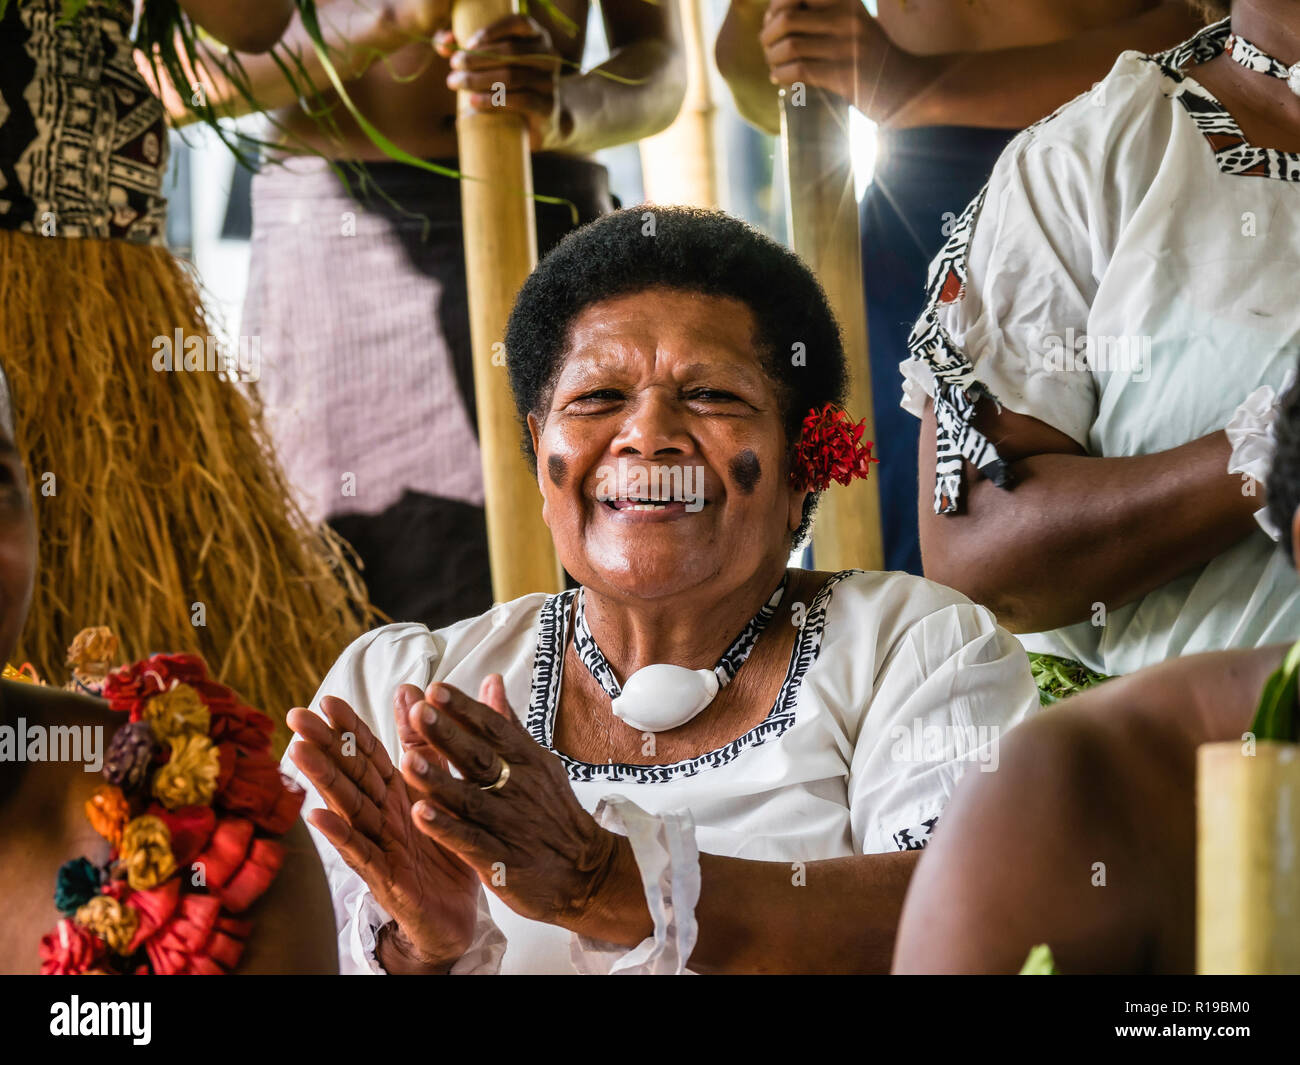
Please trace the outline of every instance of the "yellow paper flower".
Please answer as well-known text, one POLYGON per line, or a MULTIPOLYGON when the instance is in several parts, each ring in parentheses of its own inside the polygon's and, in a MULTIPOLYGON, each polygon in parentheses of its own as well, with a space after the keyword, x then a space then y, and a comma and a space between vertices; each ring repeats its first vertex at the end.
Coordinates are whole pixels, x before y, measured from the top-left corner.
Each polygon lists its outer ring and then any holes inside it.
POLYGON ((154 773, 152 790, 155 797, 169 810, 191 805, 209 805, 215 793, 220 762, 218 752, 206 735, 191 734, 173 740, 170 761, 154 773))
POLYGON ((102 938, 112 951, 124 955, 130 953, 130 944, 138 928, 139 914, 135 910, 109 895, 100 895, 93 898, 78 909, 75 916, 76 922, 102 938))
POLYGON ((168 879, 177 869, 170 845, 170 832, 166 824, 157 816, 145 815, 130 821, 123 831, 120 849, 120 859, 125 867, 129 884, 135 891, 147 891, 168 879))
POLYGON ((83 629, 74 638, 67 651, 67 663, 73 670, 76 677, 83 681, 100 681, 112 670, 118 656, 119 640, 107 626, 97 626, 83 629))
POLYGON ((92 827, 114 847, 118 847, 121 843, 123 831, 129 817, 129 809, 127 801, 119 787, 105 785, 97 788, 85 805, 84 809, 92 827))
POLYGON ((33 684, 42 684, 30 663, 24 663, 21 668, 16 668, 10 664, 6 664, 0 674, 0 679, 33 684))
POLYGON ((207 735, 210 725, 210 712, 195 689, 188 684, 178 684, 172 688, 153 697, 143 704, 143 718, 150 724, 155 735, 160 741, 169 743, 191 734, 207 735))

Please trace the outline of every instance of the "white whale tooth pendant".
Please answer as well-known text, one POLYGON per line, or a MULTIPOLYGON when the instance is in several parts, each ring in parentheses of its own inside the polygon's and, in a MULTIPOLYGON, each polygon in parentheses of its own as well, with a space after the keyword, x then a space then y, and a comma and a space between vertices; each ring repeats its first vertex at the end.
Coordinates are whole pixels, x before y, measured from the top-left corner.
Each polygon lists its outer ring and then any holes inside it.
POLYGON ((612 713, 628 725, 640 731, 663 732, 684 725, 711 703, 720 689, 720 682, 714 671, 709 669, 692 670, 671 664, 652 664, 635 671, 622 687, 621 694, 612 699, 612 713))

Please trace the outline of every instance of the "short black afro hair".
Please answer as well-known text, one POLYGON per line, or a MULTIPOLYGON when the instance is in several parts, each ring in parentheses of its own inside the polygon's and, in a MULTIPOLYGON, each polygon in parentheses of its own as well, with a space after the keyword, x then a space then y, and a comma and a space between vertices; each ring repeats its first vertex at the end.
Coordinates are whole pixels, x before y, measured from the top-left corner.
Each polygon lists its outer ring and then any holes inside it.
MULTIPOLYGON (((509 320, 505 342, 510 383, 521 423, 530 412, 544 422, 554 385, 566 353, 572 322, 591 304, 658 286, 733 299, 748 305, 756 321, 761 360, 777 384, 787 441, 793 448, 805 414, 814 407, 843 402, 847 386, 847 365, 838 326, 821 288, 810 270, 794 253, 747 224, 720 211, 647 205, 616 211, 572 232, 543 259, 522 286, 509 320)), ((793 543, 801 544, 808 530, 818 494, 810 493, 793 543)), ((525 424, 523 449, 535 471, 537 459, 525 424)))
POLYGON ((1267 480, 1267 508, 1269 516, 1281 533, 1280 539, 1288 557, 1295 564, 1291 531, 1294 517, 1300 506, 1300 378, 1280 400, 1274 424, 1276 447, 1267 480))

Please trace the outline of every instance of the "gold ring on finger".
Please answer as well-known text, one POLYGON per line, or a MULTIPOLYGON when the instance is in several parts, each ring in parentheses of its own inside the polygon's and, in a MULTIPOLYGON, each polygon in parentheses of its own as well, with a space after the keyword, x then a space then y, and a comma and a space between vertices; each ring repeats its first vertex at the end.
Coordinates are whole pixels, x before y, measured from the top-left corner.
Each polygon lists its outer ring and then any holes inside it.
POLYGON ((498 756, 500 767, 500 771, 498 777, 492 784, 480 786, 481 790, 490 791, 500 790, 508 782, 510 775, 510 764, 502 757, 498 756))

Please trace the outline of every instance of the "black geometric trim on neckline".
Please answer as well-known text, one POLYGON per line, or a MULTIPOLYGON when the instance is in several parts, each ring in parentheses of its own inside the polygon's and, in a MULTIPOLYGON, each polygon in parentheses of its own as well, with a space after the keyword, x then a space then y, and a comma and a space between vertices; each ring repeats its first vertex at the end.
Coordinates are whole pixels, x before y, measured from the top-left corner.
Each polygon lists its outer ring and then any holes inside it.
POLYGON ((1184 43, 1162 54, 1144 57, 1157 64, 1170 79, 1183 88, 1177 97, 1209 145, 1219 170, 1228 175, 1262 177, 1291 182, 1300 182, 1300 154, 1256 146, 1250 143, 1232 115, 1214 95, 1190 74, 1181 69, 1190 63, 1202 64, 1224 53, 1231 31, 1230 20, 1226 19, 1206 28, 1184 43))
POLYGON ((563 668, 564 653, 576 588, 548 597, 542 608, 535 657, 527 729, 536 742, 559 757, 571 782, 587 782, 602 779, 612 782, 664 783, 725 765, 747 749, 780 737, 794 724, 797 699, 804 676, 819 655, 828 604, 835 584, 863 570, 842 570, 827 578, 814 598, 798 634, 784 681, 767 716, 757 726, 728 744, 697 757, 666 765, 637 765, 625 763, 587 763, 556 751, 553 745, 554 727, 563 668))

